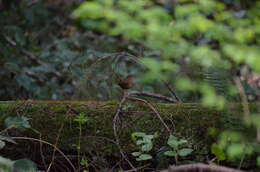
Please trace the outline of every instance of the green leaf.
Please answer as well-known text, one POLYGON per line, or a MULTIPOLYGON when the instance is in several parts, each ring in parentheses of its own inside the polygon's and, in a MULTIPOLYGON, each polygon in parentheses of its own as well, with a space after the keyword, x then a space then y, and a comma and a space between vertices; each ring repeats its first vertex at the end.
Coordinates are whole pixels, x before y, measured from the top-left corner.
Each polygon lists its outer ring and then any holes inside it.
POLYGON ((142 161, 152 159, 152 156, 148 154, 142 154, 135 160, 140 161, 142 161))
POLYGON ((143 152, 147 152, 151 150, 153 145, 151 144, 153 143, 148 143, 144 144, 141 148, 141 149, 143 152))
POLYGON ((258 156, 257 159, 257 166, 259 166, 260 168, 260 156, 258 156))
POLYGON ((182 156, 186 156, 192 153, 190 152, 193 152, 193 149, 188 148, 184 148, 180 150, 178 150, 178 155, 182 156))
POLYGON ((28 121, 30 119, 26 117, 9 117, 5 119, 5 126, 8 128, 31 128, 31 126, 28 121))
POLYGON ((214 127, 209 127, 207 131, 210 136, 216 136, 217 132, 217 129, 214 127))
POLYGON ((173 148, 176 149, 178 148, 179 142, 178 143, 177 137, 170 135, 169 140, 168 138, 167 144, 173 148))
POLYGON ((175 156, 177 156, 177 152, 171 151, 167 151, 163 153, 165 154, 164 155, 172 157, 175 156))
POLYGON ((3 172, 1 171, 6 172, 13 172, 13 164, 14 162, 8 159, 1 156, 0 157, 0 171, 3 172))
POLYGON ((213 153, 218 159, 219 160, 225 160, 226 158, 224 151, 220 148, 219 147, 217 144, 212 144, 211 149, 211 153, 213 153))
POLYGON ((5 146, 5 142, 4 142, 0 140, 0 150, 5 146))
POLYGON ((141 152, 132 152, 131 154, 134 156, 140 156, 141 154, 141 152))
POLYGON ((80 124, 84 124, 88 122, 89 120, 86 114, 85 113, 80 113, 76 118, 75 116, 74 121, 80 123, 80 124))
POLYGON ((143 140, 137 140, 136 143, 138 145, 144 144, 147 143, 143 140))
POLYGON ((134 134, 133 132, 131 136, 134 137, 142 137, 146 135, 145 133, 141 132, 134 132, 134 134))
POLYGON ((227 153, 230 159, 235 159, 240 157, 245 153, 246 149, 246 148, 245 144, 235 143, 233 144, 231 144, 227 149, 227 153))
POLYGON ((105 13, 104 14, 103 7, 101 5, 95 2, 84 2, 78 9, 73 12, 72 16, 76 18, 86 18, 97 19, 103 17, 105 13))
POLYGON ((36 164, 30 160, 26 159, 18 159, 20 160, 16 160, 14 163, 14 168, 16 171, 23 172, 36 172, 37 168, 36 169, 36 164))
POLYGON ((179 145, 187 143, 187 140, 183 139, 182 139, 179 141, 178 142, 179 145))

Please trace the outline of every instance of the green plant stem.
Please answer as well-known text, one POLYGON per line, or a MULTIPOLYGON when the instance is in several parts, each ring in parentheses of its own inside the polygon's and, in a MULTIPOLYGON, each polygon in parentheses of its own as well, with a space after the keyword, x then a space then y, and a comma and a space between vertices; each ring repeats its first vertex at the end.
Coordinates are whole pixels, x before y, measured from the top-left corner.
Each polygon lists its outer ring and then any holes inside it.
POLYGON ((78 159, 77 157, 78 161, 78 171, 80 172, 80 155, 81 143, 82 129, 81 122, 79 122, 79 135, 77 149, 77 153, 78 159))

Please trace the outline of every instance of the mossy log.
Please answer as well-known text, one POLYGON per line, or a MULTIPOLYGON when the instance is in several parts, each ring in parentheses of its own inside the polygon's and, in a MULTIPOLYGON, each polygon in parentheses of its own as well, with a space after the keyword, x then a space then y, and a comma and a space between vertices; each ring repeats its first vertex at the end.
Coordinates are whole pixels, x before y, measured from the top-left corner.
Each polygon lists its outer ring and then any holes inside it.
MULTIPOLYGON (((30 123, 33 129, 21 131, 15 130, 8 131, 9 136, 19 136, 37 138, 48 142, 67 152, 76 151, 80 140, 81 153, 92 154, 102 154, 102 157, 121 157, 116 144, 113 129, 113 120, 117 107, 117 102, 75 101, 8 101, 6 102, 0 102, 0 118, 2 124, 6 117, 13 116, 24 116, 30 118, 30 123), (87 122, 81 126, 81 134, 80 136, 79 124, 73 119, 82 112, 87 115, 87 122)), ((198 104, 191 104, 186 103, 182 104, 153 104, 159 112, 162 118, 176 137, 188 139, 189 143, 197 154, 197 159, 205 159, 205 155, 209 153, 209 147, 216 139, 208 134, 208 128, 214 128, 218 131, 226 129, 230 129, 242 131, 247 129, 242 126, 243 109, 241 104, 229 104, 225 110, 217 110, 213 108, 206 108, 198 104)), ((131 139, 131 133, 136 132, 144 132, 148 134, 159 133, 159 138, 155 139, 154 152, 159 151, 162 147, 166 145, 169 134, 156 115, 145 104, 139 103, 129 103, 123 106, 118 129, 118 134, 121 148, 128 154, 136 150, 136 146, 131 139)), ((19 156, 22 157, 29 154, 33 156, 32 150, 39 151, 39 145, 35 143, 28 148, 28 140, 24 141, 15 140, 20 144, 14 146, 16 150, 22 149, 23 153, 19 152, 8 154, 10 158, 19 156)), ((250 110, 255 113, 258 110, 259 104, 250 104, 250 110)), ((12 145, 7 145, 4 150, 13 151, 12 145)), ((46 148, 42 151, 52 153, 51 149, 46 148)), ((255 131, 249 133, 255 136, 255 131)), ((1 125, 1 131, 5 126, 1 125)))

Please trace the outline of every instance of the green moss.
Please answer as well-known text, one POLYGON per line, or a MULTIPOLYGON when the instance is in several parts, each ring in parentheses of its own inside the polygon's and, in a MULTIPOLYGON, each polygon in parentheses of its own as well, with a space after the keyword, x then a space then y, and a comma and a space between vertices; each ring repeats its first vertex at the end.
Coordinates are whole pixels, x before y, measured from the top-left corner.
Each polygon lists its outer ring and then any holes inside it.
MULTIPOLYGON (((76 151, 76 147, 72 145, 78 145, 79 135, 78 123, 72 120, 82 112, 86 114, 89 120, 86 124, 82 125, 81 147, 84 152, 98 151, 106 156, 111 156, 111 151, 114 156, 120 156, 118 149, 114 142, 113 120, 117 106, 117 102, 95 102, 91 101, 83 102, 74 102, 62 101, 60 102, 0 102, 0 109, 1 123, 8 116, 14 116, 19 115, 31 118, 30 122, 33 128, 41 133, 41 139, 49 142, 55 145, 58 137, 58 147, 64 150, 68 150, 76 151)), ((227 128, 243 127, 241 124, 241 118, 242 106, 239 104, 230 104, 229 108, 221 111, 206 108, 198 104, 153 104, 159 112, 164 121, 176 136, 188 139, 189 144, 193 145, 196 154, 201 155, 205 150, 209 150, 210 140, 207 131, 209 127, 213 127, 220 131, 227 128)), ((130 153, 136 149, 133 145, 130 137, 132 132, 144 132, 151 135, 155 132, 159 132, 160 136, 155 143, 155 147, 159 148, 165 146, 167 138, 169 134, 160 121, 157 116, 147 105, 139 103, 126 103, 130 106, 119 115, 118 134, 120 140, 120 144, 124 149, 125 152, 130 153)), ((32 129, 18 134, 20 136, 24 136, 40 138, 39 134, 32 132, 32 129)), ((258 104, 250 104, 250 109, 256 112, 258 104)))

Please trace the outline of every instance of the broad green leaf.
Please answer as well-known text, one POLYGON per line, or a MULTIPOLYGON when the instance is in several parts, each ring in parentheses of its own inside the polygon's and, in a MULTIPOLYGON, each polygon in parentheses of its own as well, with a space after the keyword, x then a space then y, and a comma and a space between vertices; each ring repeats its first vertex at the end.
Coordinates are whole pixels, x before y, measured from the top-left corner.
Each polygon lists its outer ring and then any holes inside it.
POLYGON ((179 155, 176 153, 178 152, 172 151, 166 151, 165 153, 164 151, 164 155, 169 156, 171 157, 179 155))
POLYGON ((143 152, 147 152, 151 150, 153 145, 151 141, 150 143, 145 143, 147 144, 142 145, 141 149, 143 152))
POLYGON ((173 148, 176 149, 178 148, 179 142, 178 143, 177 137, 170 135, 169 140, 168 138, 167 144, 173 148))

